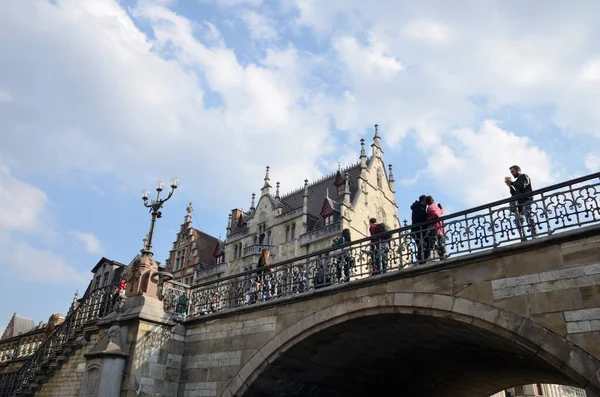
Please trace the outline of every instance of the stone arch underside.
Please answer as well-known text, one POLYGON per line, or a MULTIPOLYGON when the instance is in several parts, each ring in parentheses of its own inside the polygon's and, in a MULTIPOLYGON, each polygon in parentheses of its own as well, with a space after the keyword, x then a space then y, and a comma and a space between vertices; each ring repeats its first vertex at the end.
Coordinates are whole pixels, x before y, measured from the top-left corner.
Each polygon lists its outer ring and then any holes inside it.
POLYGON ((512 386, 535 383, 554 383, 586 388, 599 394, 590 381, 589 369, 600 367, 599 361, 560 336, 529 320, 504 310, 466 299, 434 294, 418 294, 418 303, 412 293, 388 293, 375 296, 365 296, 335 304, 311 314, 277 334, 247 362, 225 388, 223 396, 350 396, 373 395, 472 397, 487 396, 512 386))

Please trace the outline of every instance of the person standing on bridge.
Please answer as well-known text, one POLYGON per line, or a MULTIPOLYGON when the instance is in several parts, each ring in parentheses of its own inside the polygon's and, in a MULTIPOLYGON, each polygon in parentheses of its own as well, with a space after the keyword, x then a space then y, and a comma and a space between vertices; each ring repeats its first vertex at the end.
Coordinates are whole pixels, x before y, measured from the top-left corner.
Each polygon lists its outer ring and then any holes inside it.
MULTIPOLYGON (((390 237, 386 236, 384 237, 375 237, 371 239, 371 257, 376 269, 375 274, 378 274, 387 272, 388 259, 387 256, 387 242, 390 237)), ((370 225, 369 230, 371 236, 378 235, 387 232, 388 230, 387 226, 383 223, 378 223, 375 217, 369 220, 370 225)))
POLYGON ((511 196, 518 196, 516 203, 512 202, 511 205, 511 211, 513 211, 515 215, 515 223, 520 237, 522 241, 526 241, 525 232, 523 225, 523 218, 525 218, 530 230, 532 238, 537 238, 537 230, 531 207, 533 203, 533 198, 530 194, 533 190, 531 180, 527 174, 523 173, 518 165, 512 165, 509 169, 515 179, 513 182, 510 177, 505 177, 505 184, 509 187, 511 196))
MULTIPOLYGON (((431 250, 436 245, 440 261, 446 259, 445 240, 445 232, 442 221, 437 221, 429 224, 429 233, 427 247, 425 251, 425 259, 429 258, 431 250)), ((444 211, 441 204, 435 204, 435 199, 431 196, 427 196, 426 200, 427 206, 427 219, 431 221, 438 219, 444 215, 444 211)))
POLYGON ((260 286, 261 290, 262 299, 265 300, 269 299, 271 294, 271 286, 270 273, 275 269, 271 268, 270 257, 270 251, 267 249, 263 249, 259 258, 257 266, 257 280, 260 286))
POLYGON ((427 242, 426 239, 426 233, 427 225, 417 225, 427 221, 427 210, 426 197, 425 195, 421 195, 418 200, 411 205, 412 217, 411 216, 413 226, 411 230, 416 247, 417 257, 417 261, 421 264, 425 263, 424 253, 427 242))

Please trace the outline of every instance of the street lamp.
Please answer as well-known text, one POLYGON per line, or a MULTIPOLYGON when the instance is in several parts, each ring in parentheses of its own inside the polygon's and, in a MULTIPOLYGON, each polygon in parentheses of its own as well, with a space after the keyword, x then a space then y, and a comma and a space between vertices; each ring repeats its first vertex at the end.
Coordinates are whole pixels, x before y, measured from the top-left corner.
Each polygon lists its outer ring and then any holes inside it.
POLYGON ((175 190, 179 185, 179 180, 173 177, 170 181, 171 190, 166 198, 162 199, 161 200, 160 195, 163 190, 165 185, 162 181, 158 181, 156 184, 157 195, 155 200, 149 200, 149 196, 150 192, 147 190, 142 190, 142 197, 145 207, 148 208, 151 215, 151 222, 149 234, 144 249, 145 253, 152 254, 152 241, 155 223, 156 219, 162 217, 160 210, 165 202, 171 198, 175 190))

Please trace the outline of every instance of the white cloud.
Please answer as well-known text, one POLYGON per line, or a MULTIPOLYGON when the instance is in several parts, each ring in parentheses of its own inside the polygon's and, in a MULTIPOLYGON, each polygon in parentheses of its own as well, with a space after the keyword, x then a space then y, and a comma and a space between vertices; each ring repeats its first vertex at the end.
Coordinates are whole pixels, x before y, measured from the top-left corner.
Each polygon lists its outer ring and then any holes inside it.
MULTIPOLYGON (((562 127, 566 134, 588 136, 600 130, 600 92, 595 86, 598 46, 592 39, 600 33, 593 14, 599 10, 597 3, 587 2, 588 10, 563 5, 541 10, 532 4, 458 7, 448 3, 382 2, 377 8, 357 0, 289 0, 277 5, 259 0, 208 1, 219 7, 238 7, 234 13, 243 15, 256 40, 266 39, 259 55, 246 48, 232 48, 219 30, 219 21, 193 21, 168 9, 173 2, 141 1, 128 13, 112 0, 60 0, 54 3, 25 0, 8 3, 0 16, 0 44, 7 49, 0 54, 0 87, 18 98, 23 108, 1 114, 16 101, 0 107, 0 130, 6 131, 0 155, 22 172, 43 172, 51 177, 81 171, 88 178, 117 175, 125 186, 151 182, 157 174, 178 174, 182 180, 198 182, 191 192, 197 199, 225 210, 259 187, 266 164, 272 166, 272 177, 291 189, 302 186, 302 179, 316 177, 325 156, 339 150, 328 133, 331 125, 348 133, 349 148, 358 152, 357 134, 379 122, 385 144, 401 145, 406 137, 413 137, 426 162, 436 156, 453 168, 464 169, 464 158, 502 175, 516 154, 500 158, 502 170, 490 169, 489 152, 476 150, 458 138, 455 131, 465 127, 470 139, 499 139, 541 148, 532 154, 543 161, 546 137, 531 135, 521 124, 510 133, 487 124, 474 132, 483 117, 507 107, 548 107, 544 122, 562 127), (315 36, 319 46, 308 45, 313 37, 279 37, 286 47, 268 42, 277 37, 272 23, 288 23, 315 36), (202 187, 212 182, 216 173, 196 171, 217 169, 223 194, 231 195, 226 202, 202 187), (288 11, 291 3, 297 9, 285 15, 296 20, 264 20, 283 8, 288 11), (37 69, 35 89, 24 70, 41 64, 37 69), (40 150, 21 144, 24 133, 40 150), (181 159, 193 158, 195 167, 182 167, 181 159), (485 106, 473 104, 472 97, 485 97, 485 106), (151 34, 143 33, 136 24, 143 25, 151 34), (538 18, 526 18, 534 10, 538 18)), ((460 186, 446 185, 450 194, 467 194, 466 202, 476 202, 505 192, 473 190, 463 193, 460 186)), ((528 166, 539 183, 554 176, 550 160, 528 166)), ((395 171, 397 181, 415 182, 398 167, 395 171)), ((422 173, 419 182, 438 181, 436 173, 422 173)))
POLYGON ((83 244, 85 250, 89 253, 94 254, 99 254, 102 250, 102 246, 100 240, 92 233, 88 233, 80 231, 70 231, 69 234, 75 238, 78 242, 83 244))
POLYGON ((44 215, 49 199, 43 191, 32 185, 22 181, 16 177, 12 176, 9 168, 0 164, 0 201, 2 204, 0 207, 0 230, 9 231, 35 231, 42 226, 39 221, 44 215))
POLYGON ((2 247, 8 254, 6 260, 10 266, 11 270, 31 281, 57 283, 70 283, 87 284, 90 276, 86 273, 81 273, 71 266, 67 264, 65 260, 54 252, 49 250, 35 248, 23 241, 15 242, 9 247, 2 247))
POLYGON ((278 33, 273 20, 253 10, 246 10, 239 15, 246 25, 251 35, 252 39, 261 41, 262 40, 273 40, 278 38, 278 33))
POLYGON ((433 180, 437 189, 446 192, 459 201, 472 205, 479 205, 508 197, 508 191, 503 182, 505 176, 510 176, 509 167, 516 164, 531 177, 534 188, 540 188, 554 182, 558 176, 551 173, 552 165, 548 155, 533 143, 529 138, 516 135, 499 127, 496 122, 487 119, 478 130, 464 129, 452 131, 443 142, 431 147, 427 172, 433 180))
POLYGON ((213 169, 217 163, 222 191, 232 193, 231 201, 235 202, 260 186, 264 167, 270 165, 274 176, 291 189, 302 186, 304 178, 312 179, 320 174, 318 167, 321 157, 334 147, 328 143, 328 114, 312 98, 317 94, 305 81, 312 77, 311 56, 299 53, 293 46, 269 49, 264 57, 255 62, 241 62, 234 51, 219 42, 207 44, 197 37, 215 36, 214 26, 193 22, 155 2, 142 2, 131 11, 134 16, 152 29, 154 37, 148 38, 136 27, 128 13, 112 0, 60 0, 56 4, 26 0, 7 4, 0 18, 0 41, 5 49, 0 56, 10 57, 11 62, 0 62, 0 85, 20 94, 28 104, 25 110, 0 120, 0 126, 7 134, 0 151, 8 163, 24 172, 43 173, 54 178, 76 172, 89 176, 115 176, 126 186, 152 182, 157 175, 178 175, 182 181, 198 181, 193 193, 201 201, 227 211, 230 205, 199 186, 212 183, 215 173, 197 173, 197 169, 213 169), (32 65, 45 64, 36 75, 37 86, 30 85, 21 71, 32 65), (41 149, 37 151, 21 144, 23 133, 41 149), (197 167, 182 167, 181 158, 194 158, 197 167), (219 103, 209 108, 206 104, 208 95, 217 95, 219 103), (28 52, 22 52, 22 44, 27 43, 28 52), (148 163, 149 157, 162 160, 148 163), (1 37, 12 37, 10 41, 2 41, 1 37), (87 62, 70 62, 82 58, 87 62))
POLYGON ((600 170, 600 156, 596 153, 590 153, 585 156, 585 165, 587 169, 591 172, 599 172, 600 170))
POLYGON ((596 59, 588 62, 583 65, 580 78, 584 81, 588 81, 595 82, 600 81, 600 59, 596 59))
POLYGON ((74 268, 68 265, 64 259, 53 251, 41 248, 33 247, 26 239, 32 239, 39 242, 45 242, 49 234, 56 234, 52 222, 52 218, 48 216, 50 209, 50 203, 46 194, 40 189, 13 176, 8 167, 0 164, 0 210, 0 264, 2 268, 19 274, 30 280, 57 282, 66 282, 87 280, 87 276, 81 274, 74 268))
POLYGON ((415 39, 434 45, 441 45, 450 42, 453 38, 453 33, 451 28, 443 24, 427 20, 414 20, 407 24, 404 29, 407 35, 415 39))

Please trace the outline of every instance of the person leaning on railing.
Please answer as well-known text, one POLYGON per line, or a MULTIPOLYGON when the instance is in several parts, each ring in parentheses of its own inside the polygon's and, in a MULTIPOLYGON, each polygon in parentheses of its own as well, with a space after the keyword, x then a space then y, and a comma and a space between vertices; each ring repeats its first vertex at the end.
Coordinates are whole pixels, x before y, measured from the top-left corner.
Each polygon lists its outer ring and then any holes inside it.
POLYGON ((261 290, 264 300, 269 299, 270 297, 271 289, 270 276, 269 278, 270 273, 275 271, 275 268, 271 267, 270 258, 270 251, 266 248, 262 250, 257 266, 257 287, 261 290))
POLYGON ((537 230, 531 207, 533 202, 533 196, 527 194, 533 191, 531 180, 527 174, 523 173, 518 165, 512 165, 509 169, 515 179, 513 182, 510 177, 505 177, 505 184, 509 187, 511 196, 517 196, 526 195, 511 203, 511 210, 515 215, 515 224, 522 242, 527 240, 523 229, 523 218, 525 218, 530 229, 532 238, 537 238, 537 230))
MULTIPOLYGON (((344 250, 344 255, 340 255, 336 263, 337 271, 337 275, 338 281, 342 281, 342 270, 343 272, 343 281, 347 282, 350 281, 350 270, 352 263, 352 257, 349 253, 349 247, 344 250)), ((342 232, 340 237, 334 240, 333 246, 341 246, 347 243, 351 242, 351 237, 349 228, 345 228, 342 232)))
MULTIPOLYGON (((417 256, 417 261, 421 264, 425 263, 424 253, 426 248, 427 241, 426 237, 427 225, 421 225, 417 226, 413 226, 411 229, 413 239, 416 246, 417 256)), ((421 195, 410 207, 412 213, 411 215, 412 225, 417 225, 427 221, 427 212, 426 195, 421 195)))
MULTIPOLYGON (((429 259, 430 253, 434 246, 437 247, 437 250, 440 260, 445 260, 446 256, 445 241, 445 233, 443 225, 443 221, 437 221, 429 225, 428 240, 427 247, 425 253, 425 260, 429 259)), ((435 204, 435 199, 431 196, 427 196, 426 200, 427 206, 427 219, 431 221, 441 218, 445 213, 441 204, 435 204)))

